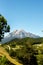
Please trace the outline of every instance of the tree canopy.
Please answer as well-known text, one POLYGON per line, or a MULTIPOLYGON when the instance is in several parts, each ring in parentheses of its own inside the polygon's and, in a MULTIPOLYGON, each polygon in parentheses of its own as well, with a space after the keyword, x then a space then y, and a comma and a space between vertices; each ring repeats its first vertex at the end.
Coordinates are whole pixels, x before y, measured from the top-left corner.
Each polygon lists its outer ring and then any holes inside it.
POLYGON ((9 32, 10 31, 10 27, 7 23, 7 20, 4 18, 5 17, 0 14, 0 41, 4 38, 4 34, 5 32, 9 32))

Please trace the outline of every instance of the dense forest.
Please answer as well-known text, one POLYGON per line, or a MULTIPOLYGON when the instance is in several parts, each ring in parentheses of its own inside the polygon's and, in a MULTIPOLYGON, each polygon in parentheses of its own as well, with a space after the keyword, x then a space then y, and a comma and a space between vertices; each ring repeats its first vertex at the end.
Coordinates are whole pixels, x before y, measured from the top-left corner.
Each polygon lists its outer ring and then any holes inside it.
MULTIPOLYGON (((43 65, 43 38, 25 38, 21 39, 15 39, 7 43, 1 45, 4 49, 5 47, 5 49, 13 59, 17 59, 19 63, 22 63, 24 65, 43 65)), ((3 57, 0 57, 0 64, 3 65, 1 64, 6 65, 10 64, 8 65, 15 65, 13 64, 9 61, 8 60, 5 56, 1 56, 3 57)))

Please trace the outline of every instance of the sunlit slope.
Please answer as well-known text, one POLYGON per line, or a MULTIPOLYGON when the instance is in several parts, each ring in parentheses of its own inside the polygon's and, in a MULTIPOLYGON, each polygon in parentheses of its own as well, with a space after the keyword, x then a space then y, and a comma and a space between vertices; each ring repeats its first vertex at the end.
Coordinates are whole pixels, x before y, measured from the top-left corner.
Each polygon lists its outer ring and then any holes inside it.
POLYGON ((20 63, 15 59, 11 58, 4 48, 0 46, 0 56, 5 55, 8 60, 15 65, 24 65, 20 63))

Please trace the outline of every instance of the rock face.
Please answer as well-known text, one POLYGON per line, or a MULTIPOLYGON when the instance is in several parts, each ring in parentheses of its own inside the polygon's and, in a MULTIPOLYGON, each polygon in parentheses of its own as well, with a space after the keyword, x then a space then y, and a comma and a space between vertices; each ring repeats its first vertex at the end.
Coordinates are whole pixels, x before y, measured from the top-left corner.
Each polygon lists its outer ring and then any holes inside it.
POLYGON ((16 38, 23 38, 27 37, 34 38, 38 38, 40 37, 36 35, 29 32, 27 32, 23 30, 16 30, 10 33, 3 39, 1 43, 5 43, 10 41, 16 38))

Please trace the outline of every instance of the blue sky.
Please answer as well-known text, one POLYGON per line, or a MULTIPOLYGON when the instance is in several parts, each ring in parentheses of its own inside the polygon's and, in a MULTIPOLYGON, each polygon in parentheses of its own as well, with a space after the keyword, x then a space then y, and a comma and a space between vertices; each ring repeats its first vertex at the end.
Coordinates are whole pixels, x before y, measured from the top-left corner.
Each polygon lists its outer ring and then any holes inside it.
POLYGON ((43 0, 0 0, 0 13, 7 19, 9 26, 10 24, 11 30, 12 31, 14 31, 16 29, 23 29, 29 32, 33 33, 37 35, 43 36, 43 32, 41 32, 43 29, 43 0))

